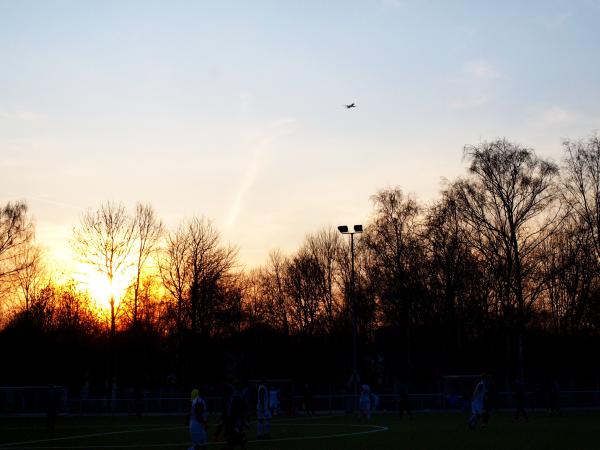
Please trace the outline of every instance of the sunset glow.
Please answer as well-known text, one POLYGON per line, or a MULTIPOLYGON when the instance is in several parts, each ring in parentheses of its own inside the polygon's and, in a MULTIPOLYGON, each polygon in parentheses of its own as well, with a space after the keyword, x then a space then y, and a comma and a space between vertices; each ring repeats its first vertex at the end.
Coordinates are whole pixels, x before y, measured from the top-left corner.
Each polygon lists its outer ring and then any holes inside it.
POLYGON ((0 0, 0 448, 81 448, 296 449, 593 450, 600 441, 600 28, 600 0, 457 1, 437 0, 182 0, 0 0))
POLYGON ((115 275, 112 286, 106 275, 84 264, 78 264, 75 270, 74 275, 75 281, 79 283, 82 290, 87 291, 95 302, 100 312, 104 314, 110 312, 110 300, 113 295, 116 309, 118 307, 132 281, 132 275, 129 271, 115 275))
POLYGON ((63 17, 51 2, 39 2, 32 9, 19 2, 4 2, 1 8, 0 46, 6 66, 0 75, 5 94, 0 105, 0 166, 8 168, 0 179, 1 200, 24 199, 36 216, 37 232, 52 255, 60 253, 81 212, 111 198, 129 205, 148 200, 169 227, 184 217, 202 214, 212 219, 226 240, 240 247, 240 260, 251 267, 262 264, 273 249, 291 250, 319 226, 366 220, 370 212, 369 196, 381 188, 398 184, 425 202, 437 197, 441 177, 452 178, 462 173, 461 152, 464 144, 506 135, 557 161, 561 158, 561 138, 586 135, 598 127, 597 20, 600 10, 589 2, 558 3, 533 2, 518 6, 470 6, 466 3, 434 2, 430 7, 417 1, 310 2, 302 7, 285 2, 239 3, 234 7, 208 2, 159 3, 113 2, 73 2, 63 17), (357 108, 347 109, 342 105, 354 102, 357 108))

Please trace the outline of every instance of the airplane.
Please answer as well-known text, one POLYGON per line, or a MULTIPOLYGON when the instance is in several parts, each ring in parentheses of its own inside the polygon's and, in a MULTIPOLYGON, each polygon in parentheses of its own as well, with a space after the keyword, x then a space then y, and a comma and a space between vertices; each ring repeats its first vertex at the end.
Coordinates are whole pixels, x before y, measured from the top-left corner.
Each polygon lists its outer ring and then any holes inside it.
POLYGON ((354 108, 356 107, 355 103, 351 103, 351 104, 344 105, 347 109, 354 108))

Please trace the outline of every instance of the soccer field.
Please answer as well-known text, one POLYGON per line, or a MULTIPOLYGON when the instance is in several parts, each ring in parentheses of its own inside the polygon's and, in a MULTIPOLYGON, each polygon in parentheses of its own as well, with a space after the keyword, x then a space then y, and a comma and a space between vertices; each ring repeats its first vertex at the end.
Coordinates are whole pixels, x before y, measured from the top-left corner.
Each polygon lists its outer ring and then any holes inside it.
MULTIPOLYGON (((329 416, 282 418, 274 420, 272 428, 273 440, 253 442, 254 430, 252 426, 248 432, 250 442, 247 448, 279 450, 304 449, 333 449, 348 450, 371 449, 450 450, 454 449, 569 450, 597 450, 600 446, 600 412, 569 412, 559 417, 548 417, 544 414, 532 414, 528 423, 515 423, 509 414, 496 413, 487 428, 474 431, 468 430, 465 416, 460 414, 419 414, 412 420, 401 420, 395 415, 377 415, 369 425, 361 424, 351 416, 329 416)), ((185 449, 189 446, 187 428, 182 417, 60 417, 54 433, 46 431, 44 418, 2 418, 0 424, 0 448, 39 449, 185 449)), ((223 442, 210 442, 210 448, 224 448, 223 442)))

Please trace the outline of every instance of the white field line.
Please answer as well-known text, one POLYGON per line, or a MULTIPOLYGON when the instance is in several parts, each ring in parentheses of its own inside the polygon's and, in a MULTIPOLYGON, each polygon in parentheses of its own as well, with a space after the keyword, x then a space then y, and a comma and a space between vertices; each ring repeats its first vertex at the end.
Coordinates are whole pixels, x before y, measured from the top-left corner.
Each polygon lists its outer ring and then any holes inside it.
MULTIPOLYGON (((7 447, 15 445, 46 442, 64 440, 111 435, 116 434, 129 433, 133 433, 141 431, 158 431, 171 430, 181 428, 187 428, 187 426, 182 426, 163 428, 165 427, 156 428, 152 425, 140 425, 128 430, 80 435, 66 436, 56 438, 42 439, 38 440, 22 441, 0 444, 0 448, 7 447)), ((302 419, 307 420, 332 418, 335 416, 328 415, 326 416, 322 416, 300 417, 277 420, 276 424, 294 422, 302 419)), ((87 426, 84 425, 80 427, 70 426, 68 425, 63 428, 84 428, 87 426)), ((14 427, 6 429, 19 429, 23 428, 27 429, 27 427, 14 427)), ((97 427, 97 425, 90 425, 86 427, 97 427)))
MULTIPOLYGON (((321 439, 328 439, 359 436, 380 432, 388 431, 389 428, 384 426, 352 424, 337 424, 291 423, 288 425, 299 426, 328 426, 369 427, 369 430, 346 433, 340 433, 321 435, 292 437, 284 438, 277 438, 266 440, 249 440, 248 443, 262 443, 275 442, 298 441, 321 439)), ((174 443, 148 444, 110 445, 100 445, 70 446, 66 447, 62 446, 43 446, 13 447, 26 450, 43 449, 113 449, 160 447, 185 446, 189 445, 189 441, 184 442, 174 443)), ((105 433, 99 433, 91 435, 83 435, 26 442, 5 444, 0 447, 12 446, 22 444, 47 442, 59 440, 72 439, 127 433, 133 433, 143 431, 150 431, 138 429, 125 431, 105 433)), ((167 428, 158 428, 151 431, 162 431, 184 428, 188 427, 171 427, 167 428)), ((208 442, 207 446, 216 446, 225 445, 227 442, 208 442)))
MULTIPOLYGON (((4 448, 11 447, 16 445, 37 443, 58 441, 65 440, 70 440, 82 438, 96 437, 129 433, 133 433, 145 431, 149 431, 149 428, 138 428, 134 429, 108 432, 66 436, 54 438, 33 440, 27 441, 22 441, 0 444, 0 448, 4 448)), ((184 428, 186 427, 179 426, 175 427, 170 427, 156 428, 152 431, 164 431, 184 428)))
MULTIPOLYGON (((61 423, 59 427, 60 431, 65 431, 71 429, 80 429, 78 430, 89 428, 94 429, 98 429, 98 424, 82 424, 78 425, 70 424, 65 424, 61 423)), ((20 425, 22 426, 4 427, 1 429, 4 431, 10 430, 12 431, 19 430, 29 431, 33 428, 29 425, 20 425)), ((155 425, 134 425, 135 429, 141 431, 147 429, 153 429, 158 425, 154 424, 155 425)), ((132 424, 111 424, 110 427, 114 429, 125 428, 131 430, 132 424)), ((46 425, 45 424, 38 429, 45 430, 46 425)), ((7 444, 0 444, 0 448, 1 447, 7 444)))

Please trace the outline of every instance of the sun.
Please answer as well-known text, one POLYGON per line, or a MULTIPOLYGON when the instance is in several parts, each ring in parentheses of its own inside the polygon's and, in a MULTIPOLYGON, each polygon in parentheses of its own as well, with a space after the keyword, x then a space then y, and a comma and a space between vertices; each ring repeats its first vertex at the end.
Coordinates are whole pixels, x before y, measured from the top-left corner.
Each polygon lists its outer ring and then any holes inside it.
POLYGON ((99 310, 106 311, 110 311, 110 300, 114 297, 115 307, 119 307, 118 306, 124 296, 127 289, 131 283, 131 277, 126 273, 121 273, 115 274, 111 285, 106 274, 100 272, 85 264, 80 264, 76 271, 77 275, 76 277, 77 281, 84 289, 88 291, 91 297, 96 303, 99 310))

